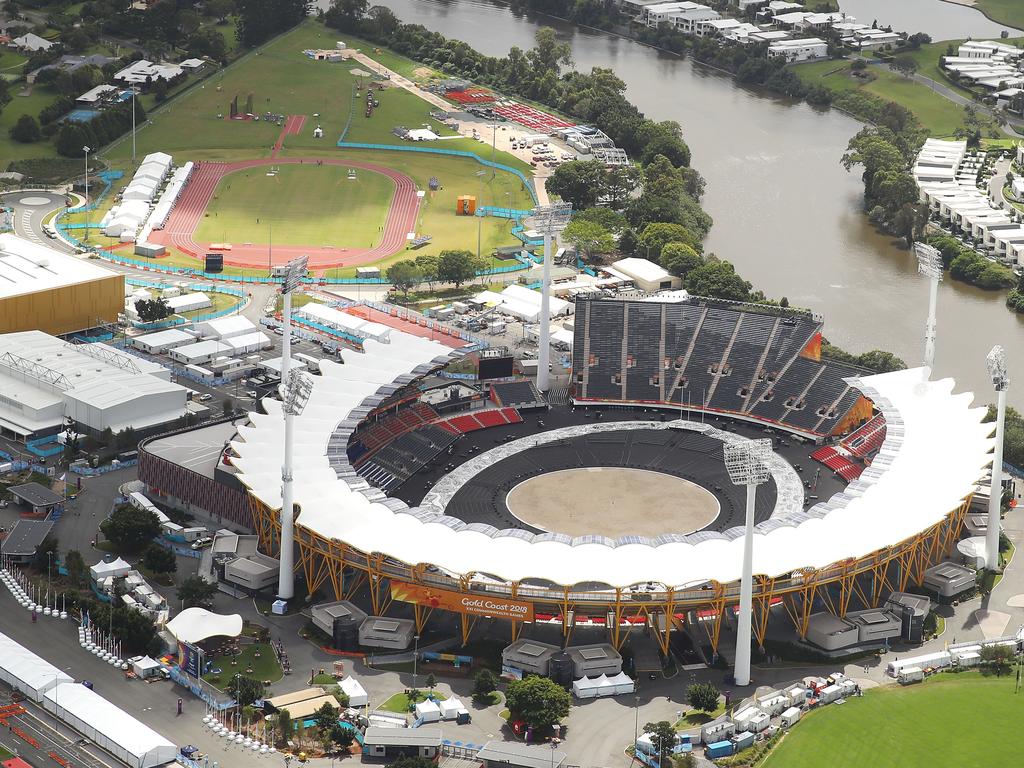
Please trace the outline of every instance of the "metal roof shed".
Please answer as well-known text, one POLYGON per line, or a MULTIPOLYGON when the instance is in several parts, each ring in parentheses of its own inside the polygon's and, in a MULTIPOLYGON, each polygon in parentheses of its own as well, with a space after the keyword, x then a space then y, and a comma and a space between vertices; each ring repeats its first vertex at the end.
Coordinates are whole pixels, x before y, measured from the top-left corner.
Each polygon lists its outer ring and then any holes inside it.
POLYGON ((152 768, 174 761, 178 749, 171 742, 101 696, 85 686, 73 683, 63 683, 45 692, 43 700, 44 708, 55 715, 90 740, 96 743, 132 768, 152 768))

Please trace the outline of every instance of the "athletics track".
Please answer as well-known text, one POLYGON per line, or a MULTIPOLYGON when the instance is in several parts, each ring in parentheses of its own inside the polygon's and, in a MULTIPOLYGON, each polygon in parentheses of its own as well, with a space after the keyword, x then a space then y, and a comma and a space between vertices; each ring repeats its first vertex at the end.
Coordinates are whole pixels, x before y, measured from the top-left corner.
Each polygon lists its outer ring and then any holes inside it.
MULTIPOLYGON (((373 248, 346 248, 287 246, 274 246, 271 263, 267 244, 232 244, 231 250, 222 251, 226 265, 250 268, 265 268, 268 264, 281 265, 300 255, 308 255, 310 269, 323 269, 344 266, 356 266, 376 262, 403 249, 407 242, 407 234, 415 230, 419 204, 416 185, 409 176, 376 164, 336 158, 275 157, 229 163, 198 161, 185 188, 170 215, 164 229, 152 233, 150 241, 171 246, 200 261, 209 250, 209 243, 195 243, 194 234, 219 183, 224 176, 235 171, 264 166, 307 163, 357 168, 381 174, 391 179, 395 189, 380 241, 373 248)), ((281 137, 290 130, 287 125, 281 137)))

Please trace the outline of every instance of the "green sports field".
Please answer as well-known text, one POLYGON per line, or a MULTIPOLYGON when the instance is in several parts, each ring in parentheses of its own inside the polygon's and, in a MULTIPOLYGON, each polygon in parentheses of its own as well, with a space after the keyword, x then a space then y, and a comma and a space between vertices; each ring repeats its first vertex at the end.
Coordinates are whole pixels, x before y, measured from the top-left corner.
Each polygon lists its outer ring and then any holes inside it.
POLYGON ((378 241, 394 191, 392 180, 380 174, 358 169, 355 179, 349 179, 347 169, 339 165, 280 165, 273 175, 267 175, 268 166, 237 171, 226 176, 221 180, 194 236, 197 242, 264 243, 318 247, 326 245, 359 248, 371 247, 378 241))
POLYGON ((830 705, 807 715, 783 740, 763 764, 763 768, 880 768, 936 768, 940 766, 1019 766, 1024 748, 1024 731, 1019 727, 1024 711, 1024 692, 1016 695, 1014 676, 988 677, 973 673, 941 674, 926 683, 908 686, 892 686, 866 691, 863 697, 849 699, 843 706, 830 705))

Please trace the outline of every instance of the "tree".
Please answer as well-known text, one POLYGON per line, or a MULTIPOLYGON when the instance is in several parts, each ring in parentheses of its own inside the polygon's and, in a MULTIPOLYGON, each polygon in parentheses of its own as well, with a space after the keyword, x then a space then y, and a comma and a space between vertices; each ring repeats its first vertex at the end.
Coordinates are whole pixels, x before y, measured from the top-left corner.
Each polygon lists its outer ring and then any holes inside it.
POLYGON ((157 655, 163 646, 156 626, 150 618, 138 611, 118 603, 113 604, 87 601, 81 606, 89 612, 91 621, 98 627, 110 627, 113 635, 121 641, 123 654, 127 656, 139 654, 157 655))
POLYGON ((339 709, 326 701, 322 706, 315 711, 313 717, 317 727, 322 735, 329 735, 332 727, 337 724, 339 715, 339 709))
POLYGON ((131 553, 139 552, 156 537, 160 534, 161 529, 159 521, 156 516, 150 510, 143 510, 127 504, 123 504, 115 508, 111 515, 100 525, 101 532, 121 551, 131 553))
POLYGON ((88 137, 81 123, 69 120, 62 125, 56 139, 56 148, 58 153, 64 157, 79 158, 84 156, 83 147, 87 145, 88 137))
POLYGON ((36 118, 27 114, 22 114, 14 125, 9 130, 10 137, 15 141, 21 143, 32 143, 41 139, 41 130, 38 122, 36 118))
POLYGON ((433 283, 438 280, 439 260, 438 256, 430 254, 423 254, 415 258, 415 264, 420 272, 422 281, 427 283, 429 288, 433 291, 433 283))
POLYGON ((437 682, 436 678, 432 672, 426 679, 425 684, 429 691, 433 691, 437 686, 437 682))
POLYGON ((856 72, 861 72, 867 69, 868 65, 867 61, 861 58, 857 58, 851 63, 850 67, 851 71, 856 72))
POLYGON ((63 562, 64 567, 68 573, 68 578, 72 585, 76 587, 81 587, 87 584, 87 576, 88 569, 82 556, 81 552, 76 549, 66 551, 63 562))
POLYGON ((246 46, 252 47, 261 44, 273 35, 278 34, 294 26, 304 20, 308 14, 309 4, 307 0, 237 0, 236 5, 238 14, 236 22, 238 41, 246 46))
POLYGON ((717 709, 719 701, 719 692, 713 684, 709 683, 696 683, 688 686, 687 691, 687 700, 691 706, 700 711, 708 712, 712 712, 717 709))
POLYGON ((582 221, 595 223, 600 225, 615 236, 628 227, 628 222, 622 213, 609 207, 597 206, 592 208, 576 211, 572 217, 572 222, 582 221))
POLYGON ((545 730, 568 715, 571 702, 571 695, 551 679, 540 677, 529 677, 522 680, 514 680, 508 684, 506 692, 506 702, 513 719, 521 719, 534 728, 545 730))
POLYGON ((332 0, 330 9, 325 13, 325 22, 329 25, 342 31, 354 31, 367 12, 369 4, 366 0, 332 0))
POLYGON ((879 373, 886 373, 894 371, 906 369, 906 364, 902 359, 890 352, 879 350, 872 350, 858 356, 857 361, 859 365, 870 369, 879 373))
POLYGON ((227 417, 233 415, 236 409, 236 404, 233 398, 227 397, 223 403, 223 415, 227 417))
POLYGON ((649 722, 644 725, 643 730, 645 734, 649 734, 654 748, 659 759, 659 765, 666 766, 666 760, 676 743, 677 735, 672 723, 664 721, 649 722))
POLYGON ((389 282, 407 298, 409 291, 421 282, 423 278, 422 274, 416 264, 412 259, 407 259, 395 263, 388 267, 386 273, 386 277, 389 282))
POLYGON ((890 69, 897 72, 906 78, 912 77, 918 71, 918 65, 915 59, 909 55, 902 55, 894 58, 890 64, 890 69))
POLYGON ((438 279, 442 281, 454 283, 457 288, 475 277, 477 269, 476 257, 469 251, 465 250, 444 250, 439 254, 438 279))
POLYGON ((353 731, 351 729, 343 727, 339 722, 335 722, 331 727, 329 734, 330 741, 343 749, 347 749, 351 746, 355 739, 353 731))
POLYGON ((207 0, 203 6, 203 11, 205 15, 217 18, 219 23, 225 23, 228 17, 235 9, 233 0, 207 0))
POLYGON ((747 301, 750 297, 751 284, 737 275, 731 263, 724 261, 715 261, 704 264, 688 273, 686 284, 687 290, 693 295, 737 301, 747 301))
POLYGON ((653 261, 661 263, 662 250, 667 243, 674 242, 683 243, 695 249, 699 248, 699 242, 692 233, 680 224, 656 222, 646 225, 641 232, 637 242, 637 253, 653 261))
POLYGON ((152 299, 140 299, 135 302, 135 309, 141 322, 147 323, 160 321, 168 317, 173 314, 171 309, 167 302, 161 295, 152 299))
POLYGON ((288 709, 280 709, 277 714, 276 719, 276 727, 278 743, 286 743, 291 740, 294 732, 294 726, 288 709))
POLYGON ((146 549, 143 554, 143 566, 154 573, 172 573, 176 571, 177 567, 177 560, 174 552, 158 544, 152 543, 146 549))
POLYGON ((227 687, 227 691, 232 698, 237 702, 240 707, 244 707, 252 705, 254 701, 263 698, 265 691, 265 687, 262 681, 242 675, 236 677, 232 677, 227 687))
POLYGON ((35 548, 31 564, 32 568, 38 572, 43 573, 47 572, 52 562, 55 562, 59 554, 58 543, 57 538, 48 533, 41 542, 35 548))
MULTIPOLYGON (((1004 430, 1004 460, 1018 466, 1024 465, 1024 416, 1013 407, 1007 407, 1004 430)), ((987 423, 995 422, 996 417, 996 408, 990 405, 983 421, 987 423)))
POLYGON ((661 265, 673 275, 685 278, 690 272, 705 263, 703 258, 693 247, 681 242, 669 242, 662 248, 660 261, 661 265))
POLYGON ((595 255, 612 251, 615 247, 615 240, 611 233, 600 224, 591 221, 574 219, 568 225, 563 232, 562 238, 573 245, 576 249, 578 254, 588 261, 592 260, 595 255))
POLYGON ((556 195, 565 201, 571 203, 574 209, 579 210, 590 208, 596 205, 601 196, 606 176, 605 164, 597 160, 563 162, 546 181, 545 187, 549 194, 556 195))
POLYGON ((474 676, 474 686, 473 695, 475 698, 482 699, 489 697, 491 693, 497 690, 498 684, 498 678, 490 669, 483 668, 474 676))
POLYGON ((1008 671, 1015 654, 1015 649, 1004 645, 987 645, 982 647, 980 654, 982 663, 992 667, 998 677, 1008 671))
POLYGON ((182 581, 177 590, 177 598, 183 602, 184 607, 202 607, 209 608, 212 604, 213 598, 217 591, 217 585, 209 582, 198 576, 192 576, 182 581))

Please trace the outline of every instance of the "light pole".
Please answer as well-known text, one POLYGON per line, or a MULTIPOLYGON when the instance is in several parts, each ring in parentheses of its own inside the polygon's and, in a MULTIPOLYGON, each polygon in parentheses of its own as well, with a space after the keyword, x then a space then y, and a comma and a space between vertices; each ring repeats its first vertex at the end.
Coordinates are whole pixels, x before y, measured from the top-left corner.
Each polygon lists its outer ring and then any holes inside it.
POLYGON ((417 633, 414 637, 414 654, 413 687, 414 691, 417 687, 418 665, 418 642, 420 637, 417 633))
POLYGON ((282 504, 280 516, 281 530, 279 552, 279 573, 278 598, 285 601, 290 600, 294 595, 294 525, 293 480, 294 418, 302 412, 312 391, 312 382, 300 369, 290 373, 287 380, 282 379, 282 388, 285 434, 284 462, 282 468, 282 504))
POLYGON ((924 364, 927 370, 924 375, 926 379, 930 373, 934 362, 937 320, 936 315, 938 286, 943 277, 943 264, 940 252, 934 247, 917 241, 914 245, 914 250, 918 265, 918 272, 929 279, 929 308, 925 331, 925 347, 924 364))
POLYGON ((999 344, 992 348, 987 357, 988 370, 997 394, 997 412, 995 438, 992 467, 986 536, 986 569, 996 571, 999 565, 999 542, 1001 511, 1003 448, 1006 404, 1006 393, 1009 383, 1004 350, 999 344))
POLYGON ((83 147, 85 157, 85 205, 86 225, 85 229, 86 231, 85 240, 89 241, 89 177, 88 179, 89 169, 88 158, 91 148, 87 145, 83 147))
POLYGON ((131 160, 133 167, 136 160, 136 92, 134 84, 131 86, 132 100, 132 147, 131 160))
POLYGON ((544 243, 544 254, 540 319, 539 347, 537 381, 538 390, 544 393, 548 392, 550 377, 549 371, 550 361, 550 308, 552 245, 552 239, 568 225, 572 212, 572 203, 559 202, 553 204, 535 207, 527 221, 530 227, 543 235, 544 243))
MULTIPOLYGON (((478 233, 477 256, 478 263, 481 260, 481 255, 482 221, 483 217, 479 210, 475 213, 478 219, 478 233)), ((478 177, 478 200, 477 204, 478 208, 482 203, 482 188, 483 178, 486 174, 486 170, 479 170, 473 174, 478 177)))
POLYGON ((766 439, 744 440, 726 444, 724 448, 725 465, 733 485, 746 485, 746 514, 742 572, 734 673, 735 684, 739 686, 746 686, 750 684, 751 629, 752 617, 752 572, 754 513, 757 486, 766 482, 769 476, 767 461, 771 453, 771 439, 766 439))

